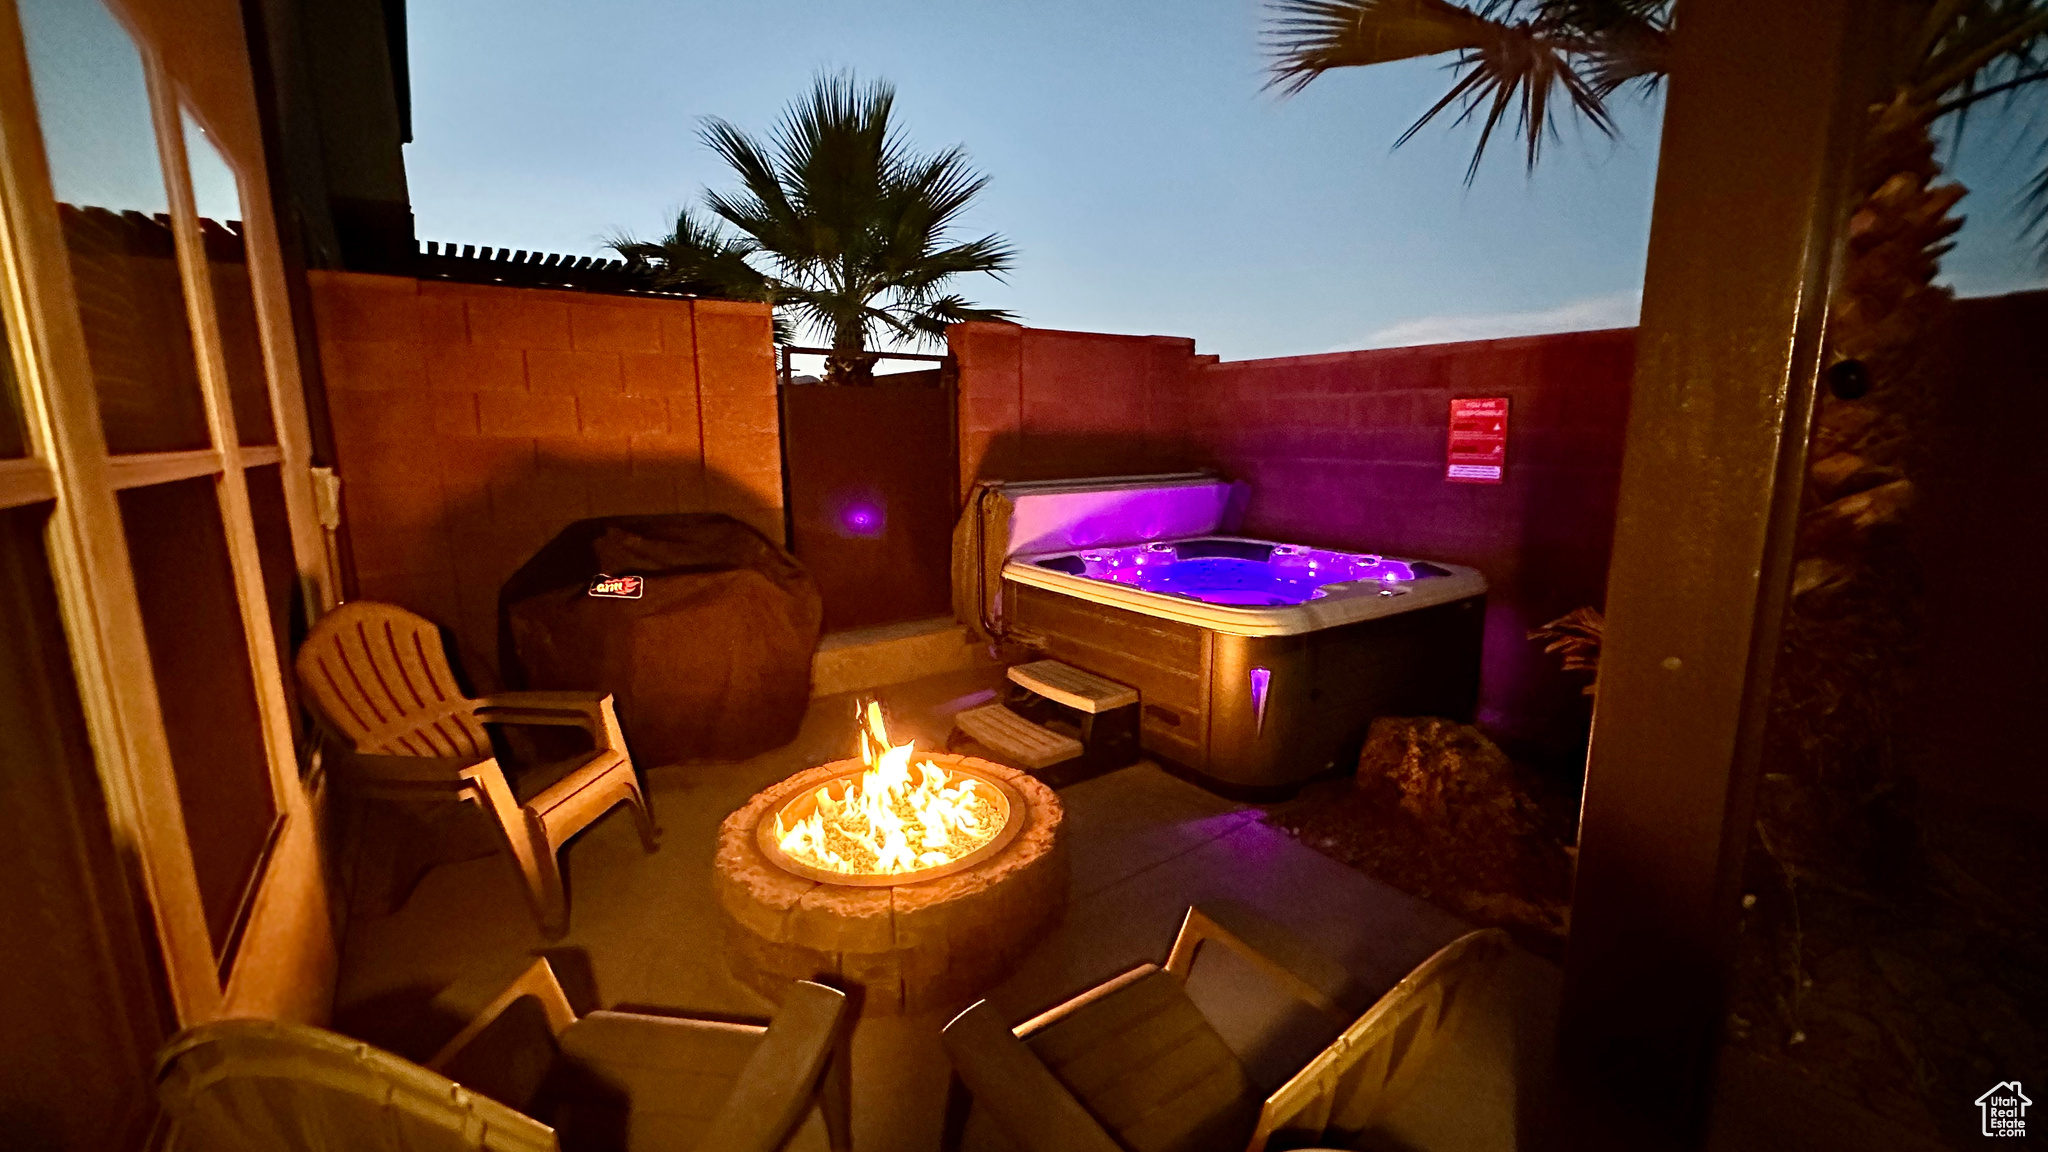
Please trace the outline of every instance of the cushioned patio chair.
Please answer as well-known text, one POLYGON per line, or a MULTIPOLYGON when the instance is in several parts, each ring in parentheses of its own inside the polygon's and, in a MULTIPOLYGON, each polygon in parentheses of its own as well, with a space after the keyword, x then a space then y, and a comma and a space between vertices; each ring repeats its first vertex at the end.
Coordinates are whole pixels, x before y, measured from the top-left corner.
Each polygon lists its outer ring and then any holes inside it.
POLYGON ((337 783, 356 796, 403 801, 441 800, 476 804, 491 816, 522 876, 531 907, 548 937, 560 936, 567 928, 567 903, 557 857, 563 842, 621 803, 632 808, 645 849, 655 851, 658 836, 608 694, 569 692, 507 692, 472 700, 460 694, 435 624, 397 606, 357 600, 341 606, 318 622, 300 649, 294 665, 305 697, 326 726, 344 738, 348 751, 332 760, 337 783), (508 778, 496 757, 485 725, 578 727, 591 735, 594 751, 508 778))
POLYGON ((1295 945, 1285 931, 1238 909, 1190 907, 1164 967, 1145 963, 1012 1029, 986 1000, 975 1004, 947 1025, 942 1036, 958 1081, 971 1096, 962 1132, 973 1137, 993 1126, 1019 1152, 1196 1152, 1222 1149, 1342 1145, 1384 1120, 1416 1080, 1438 1042, 1450 1034, 1473 989, 1506 953, 1507 936, 1495 928, 1465 934, 1424 961, 1281 1086, 1261 1100, 1238 1060, 1183 988, 1197 951, 1207 941, 1225 944, 1314 1007, 1335 1015, 1348 978, 1339 968, 1295 945))
POLYGON ((182 1152, 548 1152, 561 1148, 615 1152, 775 1152, 786 1147, 814 1109, 821 1111, 832 1152, 850 1149, 846 997, 836 990, 803 981, 793 986, 771 1023, 763 1027, 602 1010, 577 1018, 546 961, 538 960, 477 1016, 426 1068, 359 1041, 306 1025, 247 1019, 225 1020, 190 1029, 171 1040, 157 1057, 158 1097, 177 1128, 174 1147, 182 1152))

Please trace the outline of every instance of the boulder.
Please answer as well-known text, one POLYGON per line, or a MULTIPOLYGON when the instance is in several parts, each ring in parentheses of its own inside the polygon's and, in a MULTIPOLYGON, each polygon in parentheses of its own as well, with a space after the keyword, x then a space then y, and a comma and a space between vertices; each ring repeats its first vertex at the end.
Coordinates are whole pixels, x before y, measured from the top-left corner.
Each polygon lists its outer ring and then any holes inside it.
POLYGON ((1418 820, 1462 836, 1519 837, 1535 830, 1539 822, 1535 801, 1505 754, 1476 728, 1440 718, 1381 717, 1373 722, 1362 750, 1356 779, 1358 787, 1367 791, 1392 790, 1402 810, 1418 820))

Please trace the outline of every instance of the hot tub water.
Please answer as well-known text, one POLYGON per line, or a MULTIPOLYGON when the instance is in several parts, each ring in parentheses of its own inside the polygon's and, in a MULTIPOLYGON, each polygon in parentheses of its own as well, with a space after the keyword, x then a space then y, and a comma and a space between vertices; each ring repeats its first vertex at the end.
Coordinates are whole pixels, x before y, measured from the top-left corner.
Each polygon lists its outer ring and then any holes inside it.
POLYGON ((1246 607, 1295 606, 1323 597, 1338 586, 1353 586, 1368 582, 1384 587, 1448 573, 1432 565, 1395 560, 1376 555, 1222 538, 1202 538, 1078 552, 1037 560, 1039 567, 1213 604, 1246 607))

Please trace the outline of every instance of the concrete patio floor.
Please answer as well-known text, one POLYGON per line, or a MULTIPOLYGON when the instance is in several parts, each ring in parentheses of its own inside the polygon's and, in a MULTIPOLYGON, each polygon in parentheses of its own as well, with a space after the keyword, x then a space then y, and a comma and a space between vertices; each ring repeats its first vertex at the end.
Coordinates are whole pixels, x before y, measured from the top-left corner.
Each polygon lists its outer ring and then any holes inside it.
MULTIPOLYGON (((742 763, 657 767, 645 774, 663 840, 658 853, 643 853, 628 814, 616 810, 571 843, 564 858, 571 898, 571 931, 556 943, 540 937, 508 860, 492 855, 435 868, 395 914, 352 919, 344 940, 334 1026, 419 1060, 453 1029, 428 1011, 428 1001, 449 986, 542 953, 550 956, 578 1010, 630 1007, 719 1018, 766 1020, 773 1006, 727 973, 710 880, 717 823, 755 792, 794 771, 847 755, 853 746, 853 695, 815 699, 793 743, 742 763)), ((1277 921, 1349 969, 1363 994, 1376 996, 1466 926, 1454 917, 1312 851, 1261 823, 1257 808, 1216 797, 1147 762, 1063 789, 1074 875, 1066 917, 989 996, 1010 1019, 1021 1020, 1139 962, 1162 960, 1189 903, 1235 900, 1277 921)), ((1593 1143, 1565 1120, 1554 1054, 1561 973, 1556 966, 1517 948, 1451 1042, 1438 1049, 1410 1098, 1363 1146, 1383 1152, 1506 1152, 1590 1147, 1593 1143)), ((1778 1066, 1724 1061, 1712 1106, 1707 1152, 1933 1148, 1778 1066)), ((938 1038, 944 1015, 864 1018, 854 1034, 854 1130, 858 1152, 930 1152, 940 1146, 949 1069, 938 1038)), ((1257 972, 1221 949, 1209 949, 1195 967, 1189 991, 1263 1087, 1273 1087, 1343 1025, 1295 1004, 1257 972)), ((955 712, 986 700, 1000 672, 983 668, 937 675, 879 690, 899 737, 907 730, 926 748, 941 744, 955 712)), ((795 1147, 824 1149, 822 1125, 814 1114, 795 1147)))
MULTIPOLYGON (((717 823, 759 789, 801 768, 847 755, 853 746, 853 697, 814 700, 795 742, 743 763, 657 767, 647 773, 650 801, 664 833, 658 853, 643 854, 626 813, 614 812, 574 841, 564 855, 572 903, 571 931, 557 943, 540 938, 507 860, 493 856, 438 867, 395 914, 356 918, 346 934, 336 1005, 337 1027, 418 1057, 433 1024, 420 1018, 425 1002, 451 983, 543 951, 555 959, 581 1009, 632 1005, 731 1018, 766 1019, 773 1007, 727 973, 710 882, 717 823)), ((1011 1019, 1023 1018, 1144 960, 1161 961, 1189 903, 1236 900, 1276 920, 1348 967, 1366 992, 1377 994, 1466 927, 1453 917, 1309 850, 1260 823, 1256 809, 1217 797, 1147 762, 1064 789, 1074 876, 1067 917, 990 996, 1011 1019)), ((856 1147, 866 1152, 936 1149, 939 1144, 949 1067, 937 1039, 943 1016, 861 1020, 854 1037, 856 1147)), ((1195 998, 1263 1083, 1274 1083, 1341 1025, 1301 1009, 1228 953, 1210 950, 1189 984, 1195 998)), ((1454 1096, 1451 1108, 1426 1106, 1398 1147, 1514 1147, 1514 1128, 1514 1014, 1491 1010, 1466 1030, 1474 1051, 1417 1096, 1454 1096)), ((935 676, 879 691, 900 732, 909 726, 925 748, 942 742, 953 712, 985 699, 999 672, 979 669, 935 676)), ((1502 1003, 1539 1002, 1556 969, 1518 954, 1516 983, 1536 982, 1536 997, 1508 994, 1502 1003)))

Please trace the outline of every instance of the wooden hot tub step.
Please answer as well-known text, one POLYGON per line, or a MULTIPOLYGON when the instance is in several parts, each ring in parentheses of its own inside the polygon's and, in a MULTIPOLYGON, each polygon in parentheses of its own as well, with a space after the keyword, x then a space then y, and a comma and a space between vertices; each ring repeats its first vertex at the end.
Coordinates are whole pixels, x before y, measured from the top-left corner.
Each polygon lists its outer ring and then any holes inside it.
POLYGON ((959 713, 955 718, 958 730, 998 755, 1030 770, 1039 770, 1081 756, 1084 748, 1080 741, 1031 722, 1001 703, 992 703, 959 713))
POLYGON ((1047 659, 1010 667, 1006 673, 1011 681, 1034 693, 1084 713, 1097 714, 1138 703, 1140 695, 1135 688, 1092 674, 1059 661, 1047 659))

